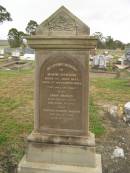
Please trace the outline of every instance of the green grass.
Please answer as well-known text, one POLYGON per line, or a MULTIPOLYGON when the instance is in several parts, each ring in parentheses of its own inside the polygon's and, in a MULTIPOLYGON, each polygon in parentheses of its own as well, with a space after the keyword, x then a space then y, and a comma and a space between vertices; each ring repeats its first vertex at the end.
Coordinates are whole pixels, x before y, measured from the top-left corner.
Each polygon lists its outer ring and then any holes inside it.
POLYGON ((25 151, 25 140, 28 135, 32 131, 33 127, 33 99, 34 101, 33 94, 33 88, 34 84, 33 79, 33 69, 29 69, 31 70, 10 71, 6 71, 0 70, 0 160, 3 162, 0 162, 0 169, 2 166, 2 171, 5 172, 10 172, 9 168, 19 162, 19 161, 22 157, 25 151))
POLYGON ((8 97, 0 97, 0 107, 1 111, 5 111, 3 110, 9 111, 18 107, 18 105, 19 107, 21 103, 20 100, 16 100, 8 97))
POLYGON ((29 69, 31 70, 10 71, 6 71, 0 70, 0 152, 6 151, 9 147, 10 152, 14 153, 16 158, 18 159, 23 155, 24 147, 24 138, 32 131, 33 127, 33 84, 34 86, 33 79, 33 69, 29 69))
POLYGON ((100 136, 101 135, 105 132, 105 127, 103 125, 99 112, 99 110, 95 105, 92 98, 90 98, 89 107, 90 122, 90 131, 94 133, 96 136, 100 136))
MULTIPOLYGON (((4 147, 6 151, 9 145, 11 152, 15 154, 15 157, 19 160, 23 154, 24 150, 24 144, 25 144, 24 140, 32 130, 33 128, 34 99, 33 95, 35 90, 33 89, 34 83, 34 71, 32 68, 31 70, 9 71, 0 71, 0 129, 0 151, 2 151, 4 147)), ((100 110, 96 105, 100 103, 104 104, 107 103, 112 103, 116 104, 120 103, 124 103, 130 99, 130 78, 116 79, 111 79, 103 77, 97 77, 91 79, 90 92, 90 102, 89 106, 90 124, 90 130, 98 136, 102 135, 106 130, 103 124, 102 119, 100 115, 100 110)))
POLYGON ((119 78, 121 79, 112 78, 99 77, 92 79, 91 84, 91 86, 95 87, 91 90, 91 94, 93 97, 95 102, 101 102, 108 103, 110 102, 114 104, 118 104, 119 103, 124 104, 124 103, 129 101, 130 99, 129 94, 130 96, 130 79, 128 78, 119 78))
MULTIPOLYGON (((10 71, 0 71, 0 75, 1 79, 0 81, 4 81, 6 88, 1 85, 0 86, 1 89, 0 106, 1 111, 0 116, 0 121, 1 125, 0 130, 1 133, 0 138, 0 145, 2 145, 11 142, 11 143, 19 141, 20 139, 21 134, 26 134, 30 133, 33 127, 33 104, 29 104, 33 102, 33 70, 31 69, 32 70, 10 71), (8 87, 9 89, 10 90, 6 91, 8 87), (13 138, 12 142, 11 138, 13 138), (11 96, 13 95, 14 97, 11 96)), ((100 117, 99 110, 96 105, 97 101, 103 101, 105 100, 109 102, 109 101, 116 100, 120 99, 120 94, 125 94, 125 99, 127 94, 128 96, 129 90, 129 80, 127 79, 116 79, 102 78, 98 77, 91 80, 91 86, 93 86, 96 88, 96 92, 91 92, 91 96, 89 108, 90 116, 90 130, 97 135, 102 135, 105 131, 102 121, 100 117)))
POLYGON ((113 79, 107 78, 109 79, 103 78, 98 78, 94 81, 95 83, 98 88, 109 89, 113 91, 117 91, 115 90, 119 91, 119 90, 123 91, 125 87, 126 90, 128 90, 130 86, 130 81, 129 81, 126 79, 113 79))

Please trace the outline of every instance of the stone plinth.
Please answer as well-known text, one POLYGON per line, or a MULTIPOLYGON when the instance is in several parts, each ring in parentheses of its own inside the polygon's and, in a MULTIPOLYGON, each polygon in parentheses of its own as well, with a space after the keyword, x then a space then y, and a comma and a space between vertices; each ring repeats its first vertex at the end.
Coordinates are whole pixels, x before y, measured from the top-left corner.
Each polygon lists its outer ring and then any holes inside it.
POLYGON ((55 163, 51 164, 38 162, 31 162, 27 161, 25 157, 24 156, 19 165, 19 169, 18 172, 23 173, 102 173, 101 160, 101 156, 96 154, 96 167, 89 167, 77 166, 63 165, 53 164, 55 163))
MULTIPOLYGON (((71 139, 64 138, 64 141, 61 139, 60 138, 56 140, 56 136, 54 140, 54 135, 52 140, 48 138, 44 139, 40 134, 31 134, 28 139, 28 146, 26 156, 27 161, 37 162, 52 163, 64 165, 79 166, 85 166, 96 167, 95 148, 94 134, 90 134, 90 136, 83 141, 82 145, 81 146, 80 139, 79 137, 78 140, 80 144, 76 143, 73 138, 71 139)), ((50 138, 52 137, 50 136, 49 136, 50 138)))

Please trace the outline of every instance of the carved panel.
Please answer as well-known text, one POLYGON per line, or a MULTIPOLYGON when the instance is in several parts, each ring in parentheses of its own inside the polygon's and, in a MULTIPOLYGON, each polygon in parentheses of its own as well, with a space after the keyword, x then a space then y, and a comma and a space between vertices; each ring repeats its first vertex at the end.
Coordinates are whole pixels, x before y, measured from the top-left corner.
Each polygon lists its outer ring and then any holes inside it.
POLYGON ((50 32, 55 31, 75 31, 76 33, 76 25, 75 20, 74 20, 64 12, 60 12, 56 17, 49 21, 48 22, 48 28, 50 32))
POLYGON ((79 63, 75 62, 68 58, 57 58, 55 57, 54 59, 50 61, 49 59, 44 63, 41 69, 40 78, 40 129, 43 130, 52 129, 52 133, 56 131, 68 132, 72 130, 78 131, 82 130, 84 121, 83 118, 83 82, 82 75, 83 77, 82 71, 79 67, 79 63))

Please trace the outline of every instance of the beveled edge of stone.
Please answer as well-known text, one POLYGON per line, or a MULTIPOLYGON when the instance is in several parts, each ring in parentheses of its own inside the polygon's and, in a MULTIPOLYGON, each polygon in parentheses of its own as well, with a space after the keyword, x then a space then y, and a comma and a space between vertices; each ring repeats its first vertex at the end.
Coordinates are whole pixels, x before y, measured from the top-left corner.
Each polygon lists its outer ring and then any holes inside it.
POLYGON ((44 172, 49 173, 57 173, 55 172, 60 173, 62 172, 67 173, 102 173, 102 167, 101 156, 100 154, 96 154, 96 167, 91 167, 77 166, 63 165, 53 164, 37 162, 30 162, 26 160, 26 156, 23 157, 19 164, 18 169, 18 173, 35 173, 33 172, 42 173, 44 172))
POLYGON ((65 49, 95 49, 97 43, 97 39, 95 37, 91 36, 60 36, 54 37, 53 35, 53 37, 38 35, 34 35, 36 36, 26 37, 29 47, 30 46, 32 48, 37 49, 35 48, 50 49, 62 49, 60 48, 65 49))
POLYGON ((27 141, 30 142, 36 142, 43 143, 56 144, 71 145, 89 146, 95 146, 95 135, 92 133, 90 131, 88 136, 69 136, 59 135, 61 136, 57 135, 49 134, 45 134, 33 131, 27 138, 27 141))

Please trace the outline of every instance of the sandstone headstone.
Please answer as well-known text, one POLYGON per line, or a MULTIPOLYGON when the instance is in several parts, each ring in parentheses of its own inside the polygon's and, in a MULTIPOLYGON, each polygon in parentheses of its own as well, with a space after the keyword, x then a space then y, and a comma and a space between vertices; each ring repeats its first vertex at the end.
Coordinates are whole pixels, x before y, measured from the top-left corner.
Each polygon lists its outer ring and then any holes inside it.
POLYGON ((26 155, 19 164, 19 173, 23 173, 28 172, 30 173, 57 172, 63 173, 78 172, 102 173, 100 155, 96 155, 95 150, 95 139, 93 134, 89 132, 88 98, 89 92, 89 50, 95 48, 96 44, 96 38, 89 36, 91 29, 81 21, 64 7, 62 7, 40 25, 37 29, 36 35, 28 38, 28 43, 31 48, 35 49, 36 55, 35 89, 35 111, 34 130, 29 136, 27 140, 28 143, 26 155))

